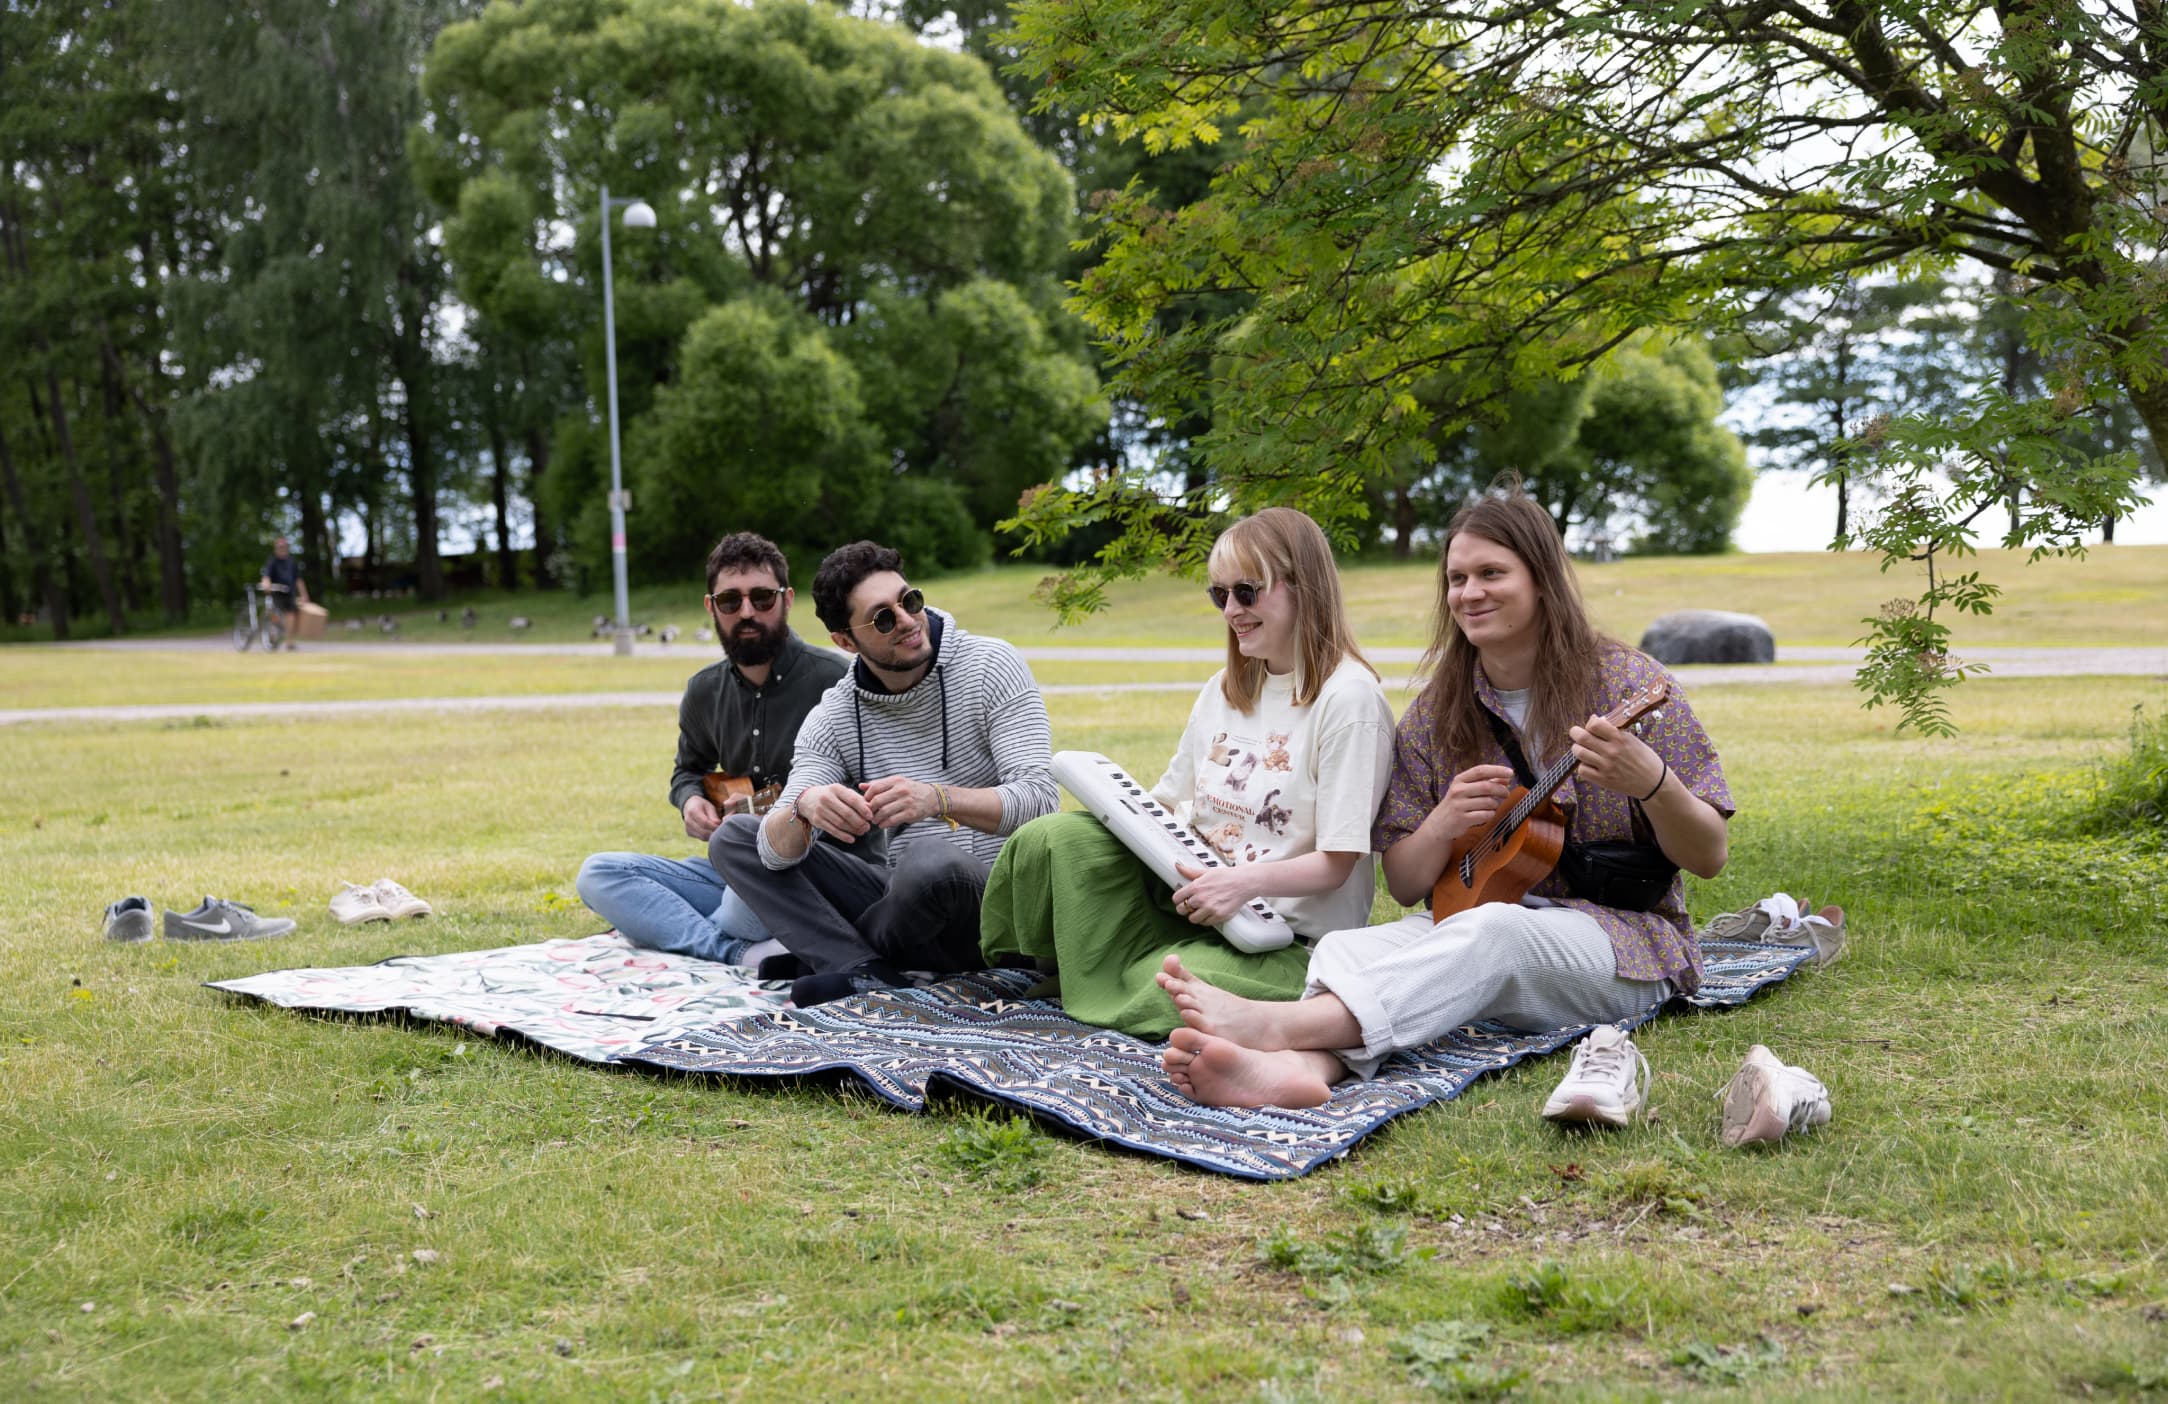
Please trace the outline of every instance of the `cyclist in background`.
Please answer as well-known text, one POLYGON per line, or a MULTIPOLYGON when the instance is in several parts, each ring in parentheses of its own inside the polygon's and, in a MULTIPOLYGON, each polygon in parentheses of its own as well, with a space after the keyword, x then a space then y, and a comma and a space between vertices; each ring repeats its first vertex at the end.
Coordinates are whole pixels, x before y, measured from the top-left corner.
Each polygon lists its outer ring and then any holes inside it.
POLYGON ((297 607, 310 599, 297 561, 292 555, 288 538, 281 536, 274 539, 271 555, 262 566, 257 587, 269 605, 280 614, 289 652, 297 649, 294 641, 297 607))

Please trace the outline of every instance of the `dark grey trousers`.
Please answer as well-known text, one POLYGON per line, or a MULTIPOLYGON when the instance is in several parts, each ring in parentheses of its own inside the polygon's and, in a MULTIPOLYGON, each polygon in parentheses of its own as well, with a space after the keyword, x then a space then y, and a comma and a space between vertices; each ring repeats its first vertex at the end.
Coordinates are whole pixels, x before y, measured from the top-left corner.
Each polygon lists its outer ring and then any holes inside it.
POLYGON ((892 868, 867 862, 825 842, 816 842, 798 865, 785 870, 769 870, 758 851, 758 818, 734 814, 710 838, 709 860, 728 888, 760 917, 769 934, 816 973, 849 969, 878 960, 896 969, 945 973, 983 968, 979 939, 979 904, 991 868, 949 843, 925 838, 906 849, 892 868))

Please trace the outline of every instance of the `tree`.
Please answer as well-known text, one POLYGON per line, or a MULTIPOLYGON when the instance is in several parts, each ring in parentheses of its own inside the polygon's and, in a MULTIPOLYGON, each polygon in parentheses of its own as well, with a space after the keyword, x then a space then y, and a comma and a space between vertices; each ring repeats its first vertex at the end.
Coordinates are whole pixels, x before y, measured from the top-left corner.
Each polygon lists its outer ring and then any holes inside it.
MULTIPOLYGON (((1950 415, 1962 410, 1964 385, 1977 374, 1966 344, 1976 323, 1959 300, 1966 294, 1935 274, 1895 280, 1854 279, 1782 300, 1763 316, 1748 321, 1734 350, 1752 359, 1755 382, 1772 411, 1748 441, 1770 451, 1773 467, 1808 471, 1837 490, 1836 542, 1849 537, 1851 495, 1856 480, 1872 465, 1868 429, 1879 418, 1950 415)), ((2005 393, 2021 393, 2025 380, 2004 378, 2005 393)), ((2011 348, 2023 352, 2021 338, 2011 348)))
MULTIPOLYGON (((1885 12, 1849 0, 1649 6, 1634 0, 1485 9, 1454 4, 1298 3, 1243 12, 1203 0, 1029 0, 1016 11, 1025 65, 1060 103, 1159 149, 1214 139, 1240 113, 1245 152, 1215 177, 1211 197, 1170 212, 1135 189, 1103 209, 1104 260, 1086 280, 1077 303, 1124 365, 1120 388, 1169 403, 1195 389, 1177 371, 1199 340, 1218 348, 1213 497, 1189 508, 1294 501, 1340 525, 1362 509, 1363 486, 1428 427, 1415 385, 1450 372, 1467 418, 1514 387, 1571 373, 1642 329, 1722 326, 1768 295, 1835 286, 1870 270, 1925 260, 2006 269, 2057 293, 2034 325, 2054 368, 2052 396, 2022 402, 1984 387, 1954 419, 1895 421, 1874 446, 1888 500, 1854 536, 1893 560, 1928 559, 1924 609, 1884 619, 1863 681, 1874 699, 1901 699, 1908 724, 1943 726, 1930 694, 1960 675, 1935 608, 1986 609, 1993 592, 1974 576, 1933 574, 1934 560, 1970 550, 1978 515, 2018 486, 2035 505, 2011 543, 2069 550, 2090 524, 2131 503, 2132 461, 2074 461, 2056 426, 2091 402, 2120 392, 2151 429, 2168 427, 2168 338, 2154 284, 2156 144, 2168 111, 2168 16, 2152 5, 2132 12, 2020 0, 1993 13, 1944 2, 1885 12), (1166 308, 1229 286, 1256 293, 1252 310, 1187 331, 1167 330, 1166 308)), ((1135 477, 1086 495, 1040 494, 1020 524, 1045 537, 1079 516, 1120 516, 1142 538, 1108 564, 1195 553, 1200 533, 1164 532, 1168 503, 1135 477)))
MULTIPOLYGON (((1708 553, 1724 551, 1751 492, 1751 476, 1740 441, 1716 421, 1724 405, 1715 360, 1699 341, 1641 338, 1615 351, 1573 381, 1543 381, 1508 393, 1481 421, 1458 429, 1443 415, 1430 439, 1432 467, 1411 484, 1409 520, 1440 530, 1459 507, 1505 471, 1519 473, 1527 491, 1547 508, 1563 535, 1631 539, 1634 549, 1652 553, 1708 553)), ((1459 391, 1435 379, 1418 388, 1417 396, 1450 406, 1459 391)))
MULTIPOLYGON (((964 501, 985 528, 1013 509, 1019 489, 1059 471, 1106 416, 1089 362, 1050 329, 1062 316, 1051 274, 1066 253, 1072 191, 1058 163, 1034 146, 977 60, 920 45, 899 29, 784 0, 537 0, 446 29, 424 77, 430 114, 415 138, 426 190, 444 210, 459 277, 483 307, 568 296, 567 322, 580 327, 589 405, 604 401, 595 197, 601 185, 650 198, 660 218, 654 233, 615 240, 621 409, 635 488, 629 534, 642 571, 681 574, 685 556, 657 554, 682 528, 666 515, 687 510, 702 534, 727 521, 723 503, 773 500, 749 484, 687 500, 675 487, 688 465, 647 455, 700 440, 712 454, 707 473, 759 475, 786 493, 803 467, 808 483, 795 508, 741 522, 784 538, 823 504, 876 511, 890 483, 920 475, 950 486, 938 495, 910 489, 913 504, 964 501), (746 305, 734 326, 767 328, 740 369, 818 361, 806 336, 842 359, 859 424, 823 429, 828 446, 865 441, 887 471, 858 485, 868 496, 824 499, 844 461, 825 450, 813 466, 775 458, 748 405, 693 407, 687 394, 740 395, 727 376, 694 373, 696 349, 711 369, 730 359, 699 326, 730 304, 746 305)), ((591 497, 589 457, 558 456, 548 500, 567 512, 591 497)), ((572 532, 590 562, 598 547, 590 525, 572 532)))
POLYGON ((409 128, 420 112, 415 71, 439 27, 466 8, 455 0, 353 0, 331 8, 301 0, 255 0, 242 6, 174 0, 162 13, 177 72, 201 128, 217 135, 186 154, 206 192, 226 202, 218 254, 184 292, 183 361, 195 369, 195 390, 183 407, 186 434, 205 474, 207 495, 227 516, 262 522, 283 494, 311 562, 323 573, 332 561, 331 518, 341 506, 374 506, 385 494, 381 476, 397 471, 411 504, 419 592, 434 599, 445 591, 438 546, 440 499, 451 466, 446 452, 461 408, 452 401, 453 349, 442 344, 447 281, 430 211, 416 190, 407 147, 409 128))

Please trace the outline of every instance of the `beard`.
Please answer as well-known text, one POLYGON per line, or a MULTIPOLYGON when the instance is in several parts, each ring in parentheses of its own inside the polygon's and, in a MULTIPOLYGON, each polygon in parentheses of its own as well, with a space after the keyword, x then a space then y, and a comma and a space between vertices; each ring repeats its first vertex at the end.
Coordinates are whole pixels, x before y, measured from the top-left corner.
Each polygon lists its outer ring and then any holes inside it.
POLYGON ((718 637, 726 657, 734 664, 740 666, 760 666, 772 662, 787 635, 787 613, 779 613, 774 626, 768 626, 756 619, 736 619, 728 630, 719 630, 718 637))

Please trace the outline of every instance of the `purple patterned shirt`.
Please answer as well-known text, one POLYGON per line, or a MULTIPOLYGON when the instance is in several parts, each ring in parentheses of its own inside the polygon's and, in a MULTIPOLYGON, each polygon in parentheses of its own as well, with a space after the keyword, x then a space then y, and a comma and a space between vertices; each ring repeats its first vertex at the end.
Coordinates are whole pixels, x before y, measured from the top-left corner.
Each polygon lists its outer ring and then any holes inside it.
MULTIPOLYGON (((1658 721, 1645 722, 1642 737, 1689 790, 1728 818, 1735 812, 1717 751, 1694 714, 1677 679, 1653 659, 1622 644, 1605 645, 1598 682, 1586 713, 1606 712, 1649 683, 1663 679, 1672 691, 1658 721)), ((1683 993, 1699 987, 1702 960, 1683 901, 1683 880, 1677 878, 1657 908, 1643 913, 1610 908, 1570 895, 1555 870, 1532 889, 1532 894, 1591 915, 1611 938, 1619 978, 1647 981, 1668 979, 1683 993)), ((1393 770, 1373 834, 1373 845, 1381 853, 1414 831, 1443 798, 1453 776, 1475 764, 1510 765, 1496 739, 1486 738, 1478 755, 1437 763, 1432 708, 1427 697, 1418 697, 1396 727, 1393 770)), ((1573 812, 1568 836, 1579 842, 1632 841, 1632 800, 1593 785, 1578 790, 1576 776, 1569 776, 1554 795, 1558 803, 1573 812)), ((1484 706, 1504 719, 1507 715, 1478 663, 1474 671, 1477 694, 1484 706)), ((1521 740, 1531 766, 1539 772, 1560 751, 1538 756, 1521 740)))

